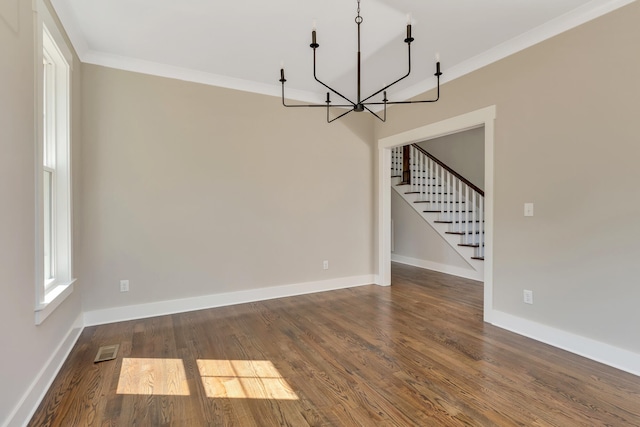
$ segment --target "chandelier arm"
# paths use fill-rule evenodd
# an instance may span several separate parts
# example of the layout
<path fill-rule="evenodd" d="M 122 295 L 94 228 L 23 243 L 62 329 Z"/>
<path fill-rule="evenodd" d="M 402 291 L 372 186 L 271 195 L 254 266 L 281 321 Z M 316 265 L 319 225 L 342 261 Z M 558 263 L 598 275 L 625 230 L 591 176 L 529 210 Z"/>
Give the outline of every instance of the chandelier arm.
<path fill-rule="evenodd" d="M 318 78 L 316 74 L 316 49 L 314 46 L 313 50 L 314 54 L 313 55 L 313 75 L 315 80 L 319 83 L 324 86 L 332 92 L 339 96 L 351 104 L 350 107 L 355 107 L 357 103 L 355 103 L 348 98 L 343 95 L 326 84 L 320 80 Z"/>
<path fill-rule="evenodd" d="M 327 106 L 327 123 L 330 123 L 354 111 L 355 110 L 351 109 L 347 111 L 332 119 L 329 118 L 329 106 Z"/>
<path fill-rule="evenodd" d="M 438 101 L 440 97 L 440 75 L 442 74 L 439 70 L 439 65 L 437 71 L 435 75 L 437 78 L 437 93 L 435 99 L 425 100 L 403 101 L 387 102 L 389 101 L 383 102 L 371 102 L 365 104 L 367 105 L 386 105 L 390 105 L 405 104 L 428 103 L 434 103 Z"/>
<path fill-rule="evenodd" d="M 363 100 L 362 99 L 362 103 L 363 103 L 394 85 L 409 76 L 411 72 L 411 48 L 410 50 L 411 45 L 409 41 L 408 46 L 408 70 L 406 74 L 400 78 L 390 84 L 386 86 L 369 96 Z M 368 104 L 371 105 L 373 104 Z"/>
<path fill-rule="evenodd" d="M 372 114 L 381 121 L 384 122 L 386 121 L 386 106 L 385 104 L 384 114 L 384 118 L 381 117 L 373 111 L 363 104 L 364 108 L 369 112 Z"/>
<path fill-rule="evenodd" d="M 325 108 L 325 106 L 320 104 L 286 104 L 285 99 L 285 97 L 284 82 L 282 82 L 282 105 L 286 107 L 292 107 L 290 108 L 301 107 L 320 108 Z M 353 105 L 347 104 L 336 104 L 338 105 L 333 105 L 333 107 L 353 107 Z"/>

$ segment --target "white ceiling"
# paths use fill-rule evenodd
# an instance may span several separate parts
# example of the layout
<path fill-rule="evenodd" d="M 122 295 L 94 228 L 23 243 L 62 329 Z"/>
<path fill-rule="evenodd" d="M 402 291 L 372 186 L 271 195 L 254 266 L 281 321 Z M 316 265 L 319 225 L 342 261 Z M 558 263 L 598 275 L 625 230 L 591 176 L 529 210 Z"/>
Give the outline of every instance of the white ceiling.
<path fill-rule="evenodd" d="M 318 44 L 318 77 L 345 95 L 355 97 L 356 79 L 356 0 L 248 0 L 242 1 L 194 0 L 52 0 L 53 5 L 83 62 L 273 95 L 280 95 L 279 68 L 284 61 L 287 81 L 287 97 L 307 101 L 322 101 L 325 91 L 312 77 L 311 27 L 314 20 L 317 24 Z M 362 82 L 363 97 L 403 75 L 407 68 L 405 36 L 407 16 L 410 12 L 413 25 L 412 75 L 388 92 L 389 100 L 401 101 L 433 87 L 434 59 L 436 52 L 440 54 L 444 81 L 448 81 L 633 1 L 623 0 L 361 0 L 363 65 Z"/>

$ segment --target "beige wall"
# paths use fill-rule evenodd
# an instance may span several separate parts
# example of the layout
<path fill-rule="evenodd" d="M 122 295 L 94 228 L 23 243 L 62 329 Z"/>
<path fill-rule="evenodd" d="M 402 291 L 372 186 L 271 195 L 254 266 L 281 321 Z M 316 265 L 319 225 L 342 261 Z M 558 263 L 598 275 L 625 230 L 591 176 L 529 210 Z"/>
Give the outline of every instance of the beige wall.
<path fill-rule="evenodd" d="M 640 35 L 640 3 L 633 4 L 443 86 L 440 103 L 391 109 L 387 123 L 373 125 L 370 117 L 353 115 L 331 125 L 323 124 L 323 112 L 280 108 L 279 99 L 74 63 L 73 100 L 74 221 L 77 289 L 41 326 L 34 326 L 34 242 L 35 206 L 33 34 L 31 2 L 15 0 L 3 6 L 0 22 L 0 51 L 9 58 L 0 69 L 0 237 L 0 338 L 4 352 L 0 369 L 0 420 L 7 418 L 81 313 L 81 298 L 88 310 L 223 292 L 373 273 L 375 184 L 373 140 L 494 104 L 497 108 L 495 151 L 495 198 L 494 305 L 496 309 L 637 352 L 640 348 L 638 301 L 640 297 L 637 236 L 640 202 L 635 196 L 640 175 L 636 166 L 639 155 Z M 523 218 L 522 203 L 535 202 L 536 217 Z M 521 303 L 523 288 L 534 290 L 535 305 Z M 131 279 L 131 293 L 118 293 L 118 280 Z M 323 272 L 321 263 L 328 258 L 331 268 Z"/>
<path fill-rule="evenodd" d="M 72 327 L 80 312 L 80 281 L 76 285 L 76 290 L 59 308 L 38 327 L 34 322 L 35 294 L 35 174 L 34 91 L 34 41 L 33 14 L 30 1 L 7 2 L 0 13 L 0 51 L 4 57 L 0 72 L 0 236 L 0 337 L 2 352 L 0 367 L 0 424 L 5 422 Z M 78 135 L 79 117 L 79 88 L 81 67 L 76 58 L 73 75 L 73 146 L 74 166 L 78 165 L 80 150 Z M 38 395 L 43 390 L 35 390 Z"/>
<path fill-rule="evenodd" d="M 84 117 L 83 198 L 83 277 L 88 285 L 84 293 L 84 309 L 89 311 L 112 307 L 337 278 L 373 274 L 373 127 L 370 115 L 355 115 L 327 125 L 323 110 L 285 109 L 276 98 L 88 65 L 83 70 Z M 130 279 L 130 293 L 119 293 L 119 279 Z M 322 269 L 323 259 L 331 263 L 328 271 Z"/>
<path fill-rule="evenodd" d="M 481 127 L 417 143 L 428 152 L 451 168 L 473 184 L 479 188 L 484 190 L 484 128 Z"/>
<path fill-rule="evenodd" d="M 635 2 L 627 6 L 443 86 L 441 101 L 433 105 L 392 109 L 387 125 L 376 124 L 376 138 L 383 137 L 495 104 L 497 108 L 494 163 L 495 191 L 494 278 L 494 309 L 640 353 L 640 312 L 637 307 L 640 296 L 640 271 L 637 221 L 640 213 L 638 193 L 640 146 L 640 123 L 638 119 L 640 92 L 640 25 L 640 3 Z M 523 217 L 523 202 L 535 202 L 535 217 Z M 534 306 L 522 303 L 522 289 L 534 290 Z"/>

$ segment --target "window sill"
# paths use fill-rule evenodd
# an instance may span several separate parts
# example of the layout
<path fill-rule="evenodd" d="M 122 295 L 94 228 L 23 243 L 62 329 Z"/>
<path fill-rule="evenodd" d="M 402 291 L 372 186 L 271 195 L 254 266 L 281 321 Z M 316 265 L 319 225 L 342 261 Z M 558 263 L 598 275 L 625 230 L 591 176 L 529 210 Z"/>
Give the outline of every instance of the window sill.
<path fill-rule="evenodd" d="M 59 284 L 47 292 L 43 302 L 36 307 L 35 312 L 35 324 L 40 325 L 48 316 L 52 314 L 55 309 L 73 292 L 73 285 L 76 279 L 72 279 L 68 282 Z"/>

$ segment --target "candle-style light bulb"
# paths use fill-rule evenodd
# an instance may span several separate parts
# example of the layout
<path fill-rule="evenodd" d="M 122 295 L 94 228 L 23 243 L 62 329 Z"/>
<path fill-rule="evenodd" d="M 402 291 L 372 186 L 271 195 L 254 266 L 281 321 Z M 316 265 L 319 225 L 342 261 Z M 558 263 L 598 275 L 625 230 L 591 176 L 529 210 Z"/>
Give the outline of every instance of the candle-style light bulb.
<path fill-rule="evenodd" d="M 320 46 L 317 44 L 316 29 L 316 22 L 314 19 L 312 29 L 312 42 L 310 46 L 311 47 L 314 49 Z"/>
<path fill-rule="evenodd" d="M 439 52 L 436 52 L 435 56 L 435 60 L 436 62 L 440 62 L 440 56 Z"/>
<path fill-rule="evenodd" d="M 413 42 L 412 33 L 411 18 L 411 14 L 409 13 L 407 16 L 406 36 L 405 42 L 410 43 L 412 40 Z"/>

